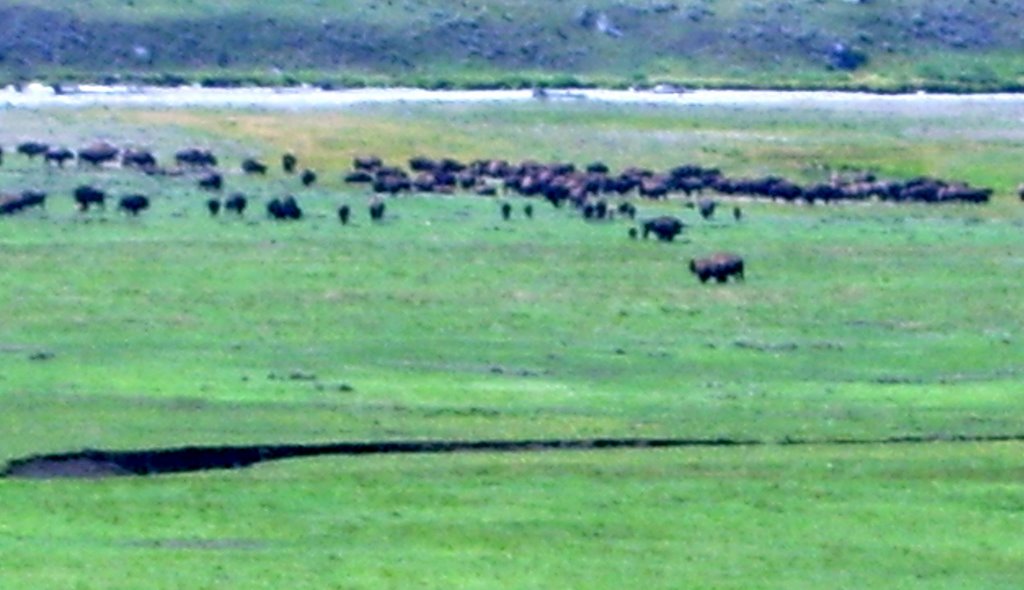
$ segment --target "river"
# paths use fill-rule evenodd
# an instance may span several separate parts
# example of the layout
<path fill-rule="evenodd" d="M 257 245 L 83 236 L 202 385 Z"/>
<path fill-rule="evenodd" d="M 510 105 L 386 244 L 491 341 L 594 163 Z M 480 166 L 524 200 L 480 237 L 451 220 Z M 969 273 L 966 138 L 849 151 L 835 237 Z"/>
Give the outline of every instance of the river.
<path fill-rule="evenodd" d="M 593 89 L 551 90 L 542 99 L 529 90 L 428 90 L 412 88 L 374 88 L 327 90 L 311 87 L 281 88 L 207 88 L 195 86 L 173 87 L 141 87 L 84 85 L 58 93 L 51 87 L 39 84 L 30 84 L 19 90 L 9 87 L 0 90 L 0 109 L 63 107 L 73 108 L 103 106 L 184 108 L 195 107 L 220 108 L 255 108 L 289 110 L 318 109 L 334 109 L 366 104 L 411 103 L 582 103 L 661 105 L 684 107 L 719 106 L 742 108 L 819 108 L 897 111 L 916 111 L 955 110 L 970 106 L 1020 107 L 1024 110 L 1024 94 L 999 93 L 989 94 L 880 94 L 834 91 L 708 90 L 677 92 Z"/>

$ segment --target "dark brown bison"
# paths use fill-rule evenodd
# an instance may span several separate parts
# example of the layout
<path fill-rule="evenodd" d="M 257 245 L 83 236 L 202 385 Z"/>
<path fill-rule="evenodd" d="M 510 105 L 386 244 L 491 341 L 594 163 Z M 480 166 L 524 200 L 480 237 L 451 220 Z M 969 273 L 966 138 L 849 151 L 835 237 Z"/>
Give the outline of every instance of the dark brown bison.
<path fill-rule="evenodd" d="M 79 150 L 78 153 L 78 159 L 79 163 L 84 162 L 94 166 L 99 166 L 107 162 L 114 161 L 121 152 L 118 148 L 106 142 L 97 142 Z"/>
<path fill-rule="evenodd" d="M 197 182 L 198 187 L 205 190 L 220 191 L 223 187 L 223 179 L 222 175 L 216 172 L 208 172 L 200 177 Z"/>
<path fill-rule="evenodd" d="M 254 174 L 265 175 L 268 169 L 267 165 L 253 158 L 247 158 L 242 161 L 241 166 L 242 171 L 246 174 Z"/>
<path fill-rule="evenodd" d="M 736 254 L 722 252 L 713 254 L 709 257 L 697 259 L 691 259 L 689 266 L 690 271 L 697 276 L 702 283 L 707 282 L 708 279 L 713 278 L 720 283 L 726 282 L 731 275 L 737 280 L 744 280 L 744 263 L 742 258 Z"/>
<path fill-rule="evenodd" d="M 374 196 L 370 201 L 369 206 L 369 212 L 372 221 L 380 221 L 383 219 L 385 212 L 385 203 L 383 199 L 378 196 Z"/>
<path fill-rule="evenodd" d="M 150 204 L 150 200 L 147 196 L 140 194 L 133 194 L 121 198 L 117 207 L 132 216 L 136 216 L 142 211 L 149 208 Z"/>
<path fill-rule="evenodd" d="M 345 204 L 338 207 L 337 213 L 339 220 L 342 225 L 347 225 L 350 217 L 351 211 L 349 205 Z"/>
<path fill-rule="evenodd" d="M 304 187 L 308 187 L 314 184 L 317 180 L 317 176 L 316 172 L 310 169 L 304 169 L 301 173 L 300 180 Z"/>
<path fill-rule="evenodd" d="M 642 225 L 643 238 L 647 239 L 650 233 L 654 233 L 658 240 L 669 242 L 673 241 L 676 236 L 681 233 L 685 225 L 682 221 L 675 217 L 671 216 L 662 216 L 646 221 Z"/>
<path fill-rule="evenodd" d="M 142 149 L 137 149 L 127 148 L 122 154 L 121 161 L 122 167 L 132 167 L 144 170 L 154 169 L 157 165 L 157 159 L 150 151 Z"/>
<path fill-rule="evenodd" d="M 268 214 L 273 218 L 279 220 L 298 220 L 302 218 L 303 213 L 296 200 L 293 196 L 289 195 L 282 200 L 275 198 L 270 201 L 267 206 Z"/>
<path fill-rule="evenodd" d="M 511 218 L 512 209 L 512 205 L 507 202 L 503 202 L 500 207 L 500 210 L 502 218 L 507 221 Z"/>
<path fill-rule="evenodd" d="M 356 156 L 353 160 L 353 165 L 356 170 L 363 170 L 373 172 L 383 165 L 381 158 L 371 155 L 366 155 L 362 156 Z"/>
<path fill-rule="evenodd" d="M 106 193 L 102 190 L 96 188 L 90 185 L 80 185 L 73 191 L 73 197 L 80 211 L 85 212 L 89 210 L 92 205 L 96 205 L 102 208 L 105 206 Z"/>
<path fill-rule="evenodd" d="M 51 147 L 44 153 L 44 160 L 48 163 L 55 163 L 59 167 L 63 167 L 66 161 L 74 159 L 75 155 L 71 150 L 65 147 Z"/>
<path fill-rule="evenodd" d="M 370 183 L 374 181 L 374 177 L 370 172 L 363 170 L 348 173 L 344 178 L 345 183 Z"/>
<path fill-rule="evenodd" d="M 202 167 L 208 167 L 217 166 L 218 160 L 209 149 L 193 148 L 181 149 L 175 153 L 175 161 L 179 166 Z"/>
<path fill-rule="evenodd" d="M 241 193 L 234 193 L 225 200 L 224 205 L 225 210 L 234 212 L 238 215 L 242 215 L 247 206 L 248 202 L 246 196 Z"/>
<path fill-rule="evenodd" d="M 700 216 L 706 220 L 710 220 L 713 216 L 717 206 L 717 202 L 712 199 L 705 199 L 703 198 L 698 200 L 697 205 Z"/>
<path fill-rule="evenodd" d="M 0 216 L 15 214 L 32 207 L 36 207 L 45 208 L 45 202 L 47 195 L 45 192 L 33 190 L 26 190 L 18 194 L 0 195 Z"/>
<path fill-rule="evenodd" d="M 221 201 L 216 198 L 211 198 L 206 201 L 206 205 L 209 212 L 211 216 L 217 216 L 220 211 L 221 207 Z"/>
<path fill-rule="evenodd" d="M 282 162 L 282 169 L 285 173 L 289 174 L 293 174 L 298 163 L 297 158 L 293 153 L 289 152 L 282 155 L 281 164 Z"/>
<path fill-rule="evenodd" d="M 27 141 L 17 144 L 16 149 L 17 153 L 24 155 L 31 159 L 36 156 L 45 154 L 49 147 L 49 145 L 45 143 L 33 141 Z"/>

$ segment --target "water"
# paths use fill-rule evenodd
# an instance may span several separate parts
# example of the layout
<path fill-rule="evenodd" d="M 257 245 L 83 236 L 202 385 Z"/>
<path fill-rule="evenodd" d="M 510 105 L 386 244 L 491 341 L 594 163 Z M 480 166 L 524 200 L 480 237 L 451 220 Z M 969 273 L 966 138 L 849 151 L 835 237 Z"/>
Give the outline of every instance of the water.
<path fill-rule="evenodd" d="M 913 111 L 954 110 L 970 106 L 1007 106 L 1024 108 L 1024 94 L 997 93 L 991 94 L 931 94 L 923 93 L 892 95 L 831 91 L 699 90 L 678 93 L 630 90 L 582 89 L 549 91 L 547 98 L 538 98 L 531 90 L 427 90 L 412 88 L 370 88 L 343 90 L 323 90 L 315 87 L 267 88 L 142 87 L 82 85 L 58 94 L 49 86 L 30 84 L 20 91 L 10 87 L 0 90 L 0 109 L 61 107 L 74 108 L 99 106 L 185 108 L 196 107 L 276 109 L 280 110 L 335 109 L 364 104 L 411 103 L 475 103 L 526 102 L 564 104 L 572 102 L 661 105 L 681 107 L 726 106 L 741 108 L 816 108 Z"/>

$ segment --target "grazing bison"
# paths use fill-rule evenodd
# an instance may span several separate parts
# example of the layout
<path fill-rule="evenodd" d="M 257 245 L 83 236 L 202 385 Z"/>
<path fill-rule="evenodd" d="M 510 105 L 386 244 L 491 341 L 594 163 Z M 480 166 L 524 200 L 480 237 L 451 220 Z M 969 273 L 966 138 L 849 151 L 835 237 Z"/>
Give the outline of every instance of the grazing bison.
<path fill-rule="evenodd" d="M 636 207 L 632 204 L 627 202 L 623 202 L 618 205 L 617 210 L 620 214 L 626 216 L 631 219 L 635 219 L 636 215 Z"/>
<path fill-rule="evenodd" d="M 293 174 L 298 163 L 297 158 L 292 152 L 288 152 L 284 154 L 283 153 L 281 161 L 282 165 L 282 169 L 285 173 L 289 174 Z"/>
<path fill-rule="evenodd" d="M 129 148 L 122 153 L 121 161 L 122 167 L 133 167 L 145 170 L 154 169 L 157 164 L 156 158 L 149 150 L 140 150 Z"/>
<path fill-rule="evenodd" d="M 300 180 L 304 187 L 309 187 L 317 181 L 317 175 L 314 170 L 309 169 L 305 169 L 301 173 Z"/>
<path fill-rule="evenodd" d="M 217 216 L 220 211 L 221 207 L 221 201 L 216 198 L 211 198 L 206 201 L 207 208 L 211 216 Z"/>
<path fill-rule="evenodd" d="M 353 165 L 356 170 L 363 170 L 373 172 L 383 165 L 381 158 L 371 155 L 365 156 L 356 156 L 353 160 Z"/>
<path fill-rule="evenodd" d="M 347 225 L 349 220 L 351 211 L 349 205 L 345 204 L 338 207 L 337 213 L 339 220 L 342 225 Z"/>
<path fill-rule="evenodd" d="M 247 158 L 242 161 L 241 166 L 242 171 L 246 174 L 254 174 L 265 175 L 269 166 L 253 158 Z"/>
<path fill-rule="evenodd" d="M 79 164 L 84 162 L 94 166 L 99 166 L 107 162 L 114 161 L 121 152 L 118 148 L 106 142 L 97 142 L 79 150 L 78 155 Z"/>
<path fill-rule="evenodd" d="M 303 213 L 296 200 L 293 196 L 290 195 L 282 200 L 275 198 L 268 203 L 267 208 L 268 214 L 273 218 L 279 220 L 298 220 L 302 218 Z"/>
<path fill-rule="evenodd" d="M 44 143 L 33 141 L 19 143 L 16 147 L 16 151 L 21 154 L 26 156 L 31 159 L 32 159 L 36 156 L 45 154 L 49 147 L 49 145 Z"/>
<path fill-rule="evenodd" d="M 80 211 L 85 212 L 89 210 L 92 205 L 97 205 L 102 209 L 105 205 L 106 192 L 89 185 L 80 185 L 73 191 L 73 197 Z"/>
<path fill-rule="evenodd" d="M 377 196 L 375 196 L 370 200 L 369 209 L 370 216 L 372 221 L 380 221 L 383 219 L 385 212 L 385 204 L 384 200 Z"/>
<path fill-rule="evenodd" d="M 714 253 L 709 257 L 698 259 L 691 259 L 689 266 L 690 271 L 698 277 L 701 282 L 705 283 L 708 279 L 713 278 L 720 283 L 726 282 L 729 277 L 733 276 L 738 280 L 744 280 L 744 262 L 740 256 L 730 253 Z"/>
<path fill-rule="evenodd" d="M 121 198 L 119 202 L 118 208 L 133 216 L 137 216 L 142 211 L 149 208 L 150 204 L 150 200 L 147 196 L 140 194 L 133 194 Z"/>
<path fill-rule="evenodd" d="M 44 191 L 26 190 L 19 194 L 7 195 L 0 195 L 0 216 L 5 215 L 11 215 L 22 211 L 31 207 L 36 207 L 45 208 L 45 202 L 47 195 Z"/>
<path fill-rule="evenodd" d="M 374 181 L 374 176 L 370 173 L 364 170 L 348 173 L 344 178 L 345 183 L 370 183 Z"/>
<path fill-rule="evenodd" d="M 74 159 L 75 155 L 71 150 L 65 147 L 51 147 L 44 153 L 44 160 L 48 163 L 56 163 L 58 167 L 64 168 L 63 167 L 66 161 Z"/>
<path fill-rule="evenodd" d="M 223 179 L 222 175 L 216 172 L 209 172 L 200 177 L 197 182 L 199 188 L 206 190 L 220 191 L 223 187 Z"/>
<path fill-rule="evenodd" d="M 225 200 L 224 205 L 225 210 L 234 212 L 238 215 L 242 215 L 247 206 L 248 202 L 246 196 L 241 193 L 234 193 Z"/>
<path fill-rule="evenodd" d="M 217 166 L 218 162 L 216 158 L 209 149 L 191 148 L 185 148 L 175 153 L 175 161 L 179 166 L 202 167 L 208 167 Z"/>
<path fill-rule="evenodd" d="M 642 224 L 643 238 L 647 239 L 650 233 L 654 233 L 658 240 L 662 241 L 671 242 L 682 231 L 685 226 L 683 222 L 677 218 L 672 216 L 662 216 L 646 221 Z"/>

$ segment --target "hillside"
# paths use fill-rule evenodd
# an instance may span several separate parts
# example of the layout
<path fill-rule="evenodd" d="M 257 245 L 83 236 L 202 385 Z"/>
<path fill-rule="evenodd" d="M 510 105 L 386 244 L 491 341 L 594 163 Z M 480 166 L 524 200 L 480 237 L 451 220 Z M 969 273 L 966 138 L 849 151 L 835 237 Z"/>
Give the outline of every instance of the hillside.
<path fill-rule="evenodd" d="M 622 86 L 670 81 L 695 86 L 834 87 L 879 89 L 1015 90 L 1024 86 L 1023 8 L 1013 0 L 932 1 L 836 0 L 551 0 L 462 0 L 304 0 L 276 5 L 254 1 L 88 0 L 57 9 L 42 0 L 14 0 L 0 3 L 0 77 L 9 82 L 37 78 L 55 80 L 104 80 L 113 77 L 152 82 L 202 81 L 209 84 L 306 82 L 341 85 L 410 84 L 425 86 L 511 86 L 596 84 Z"/>

